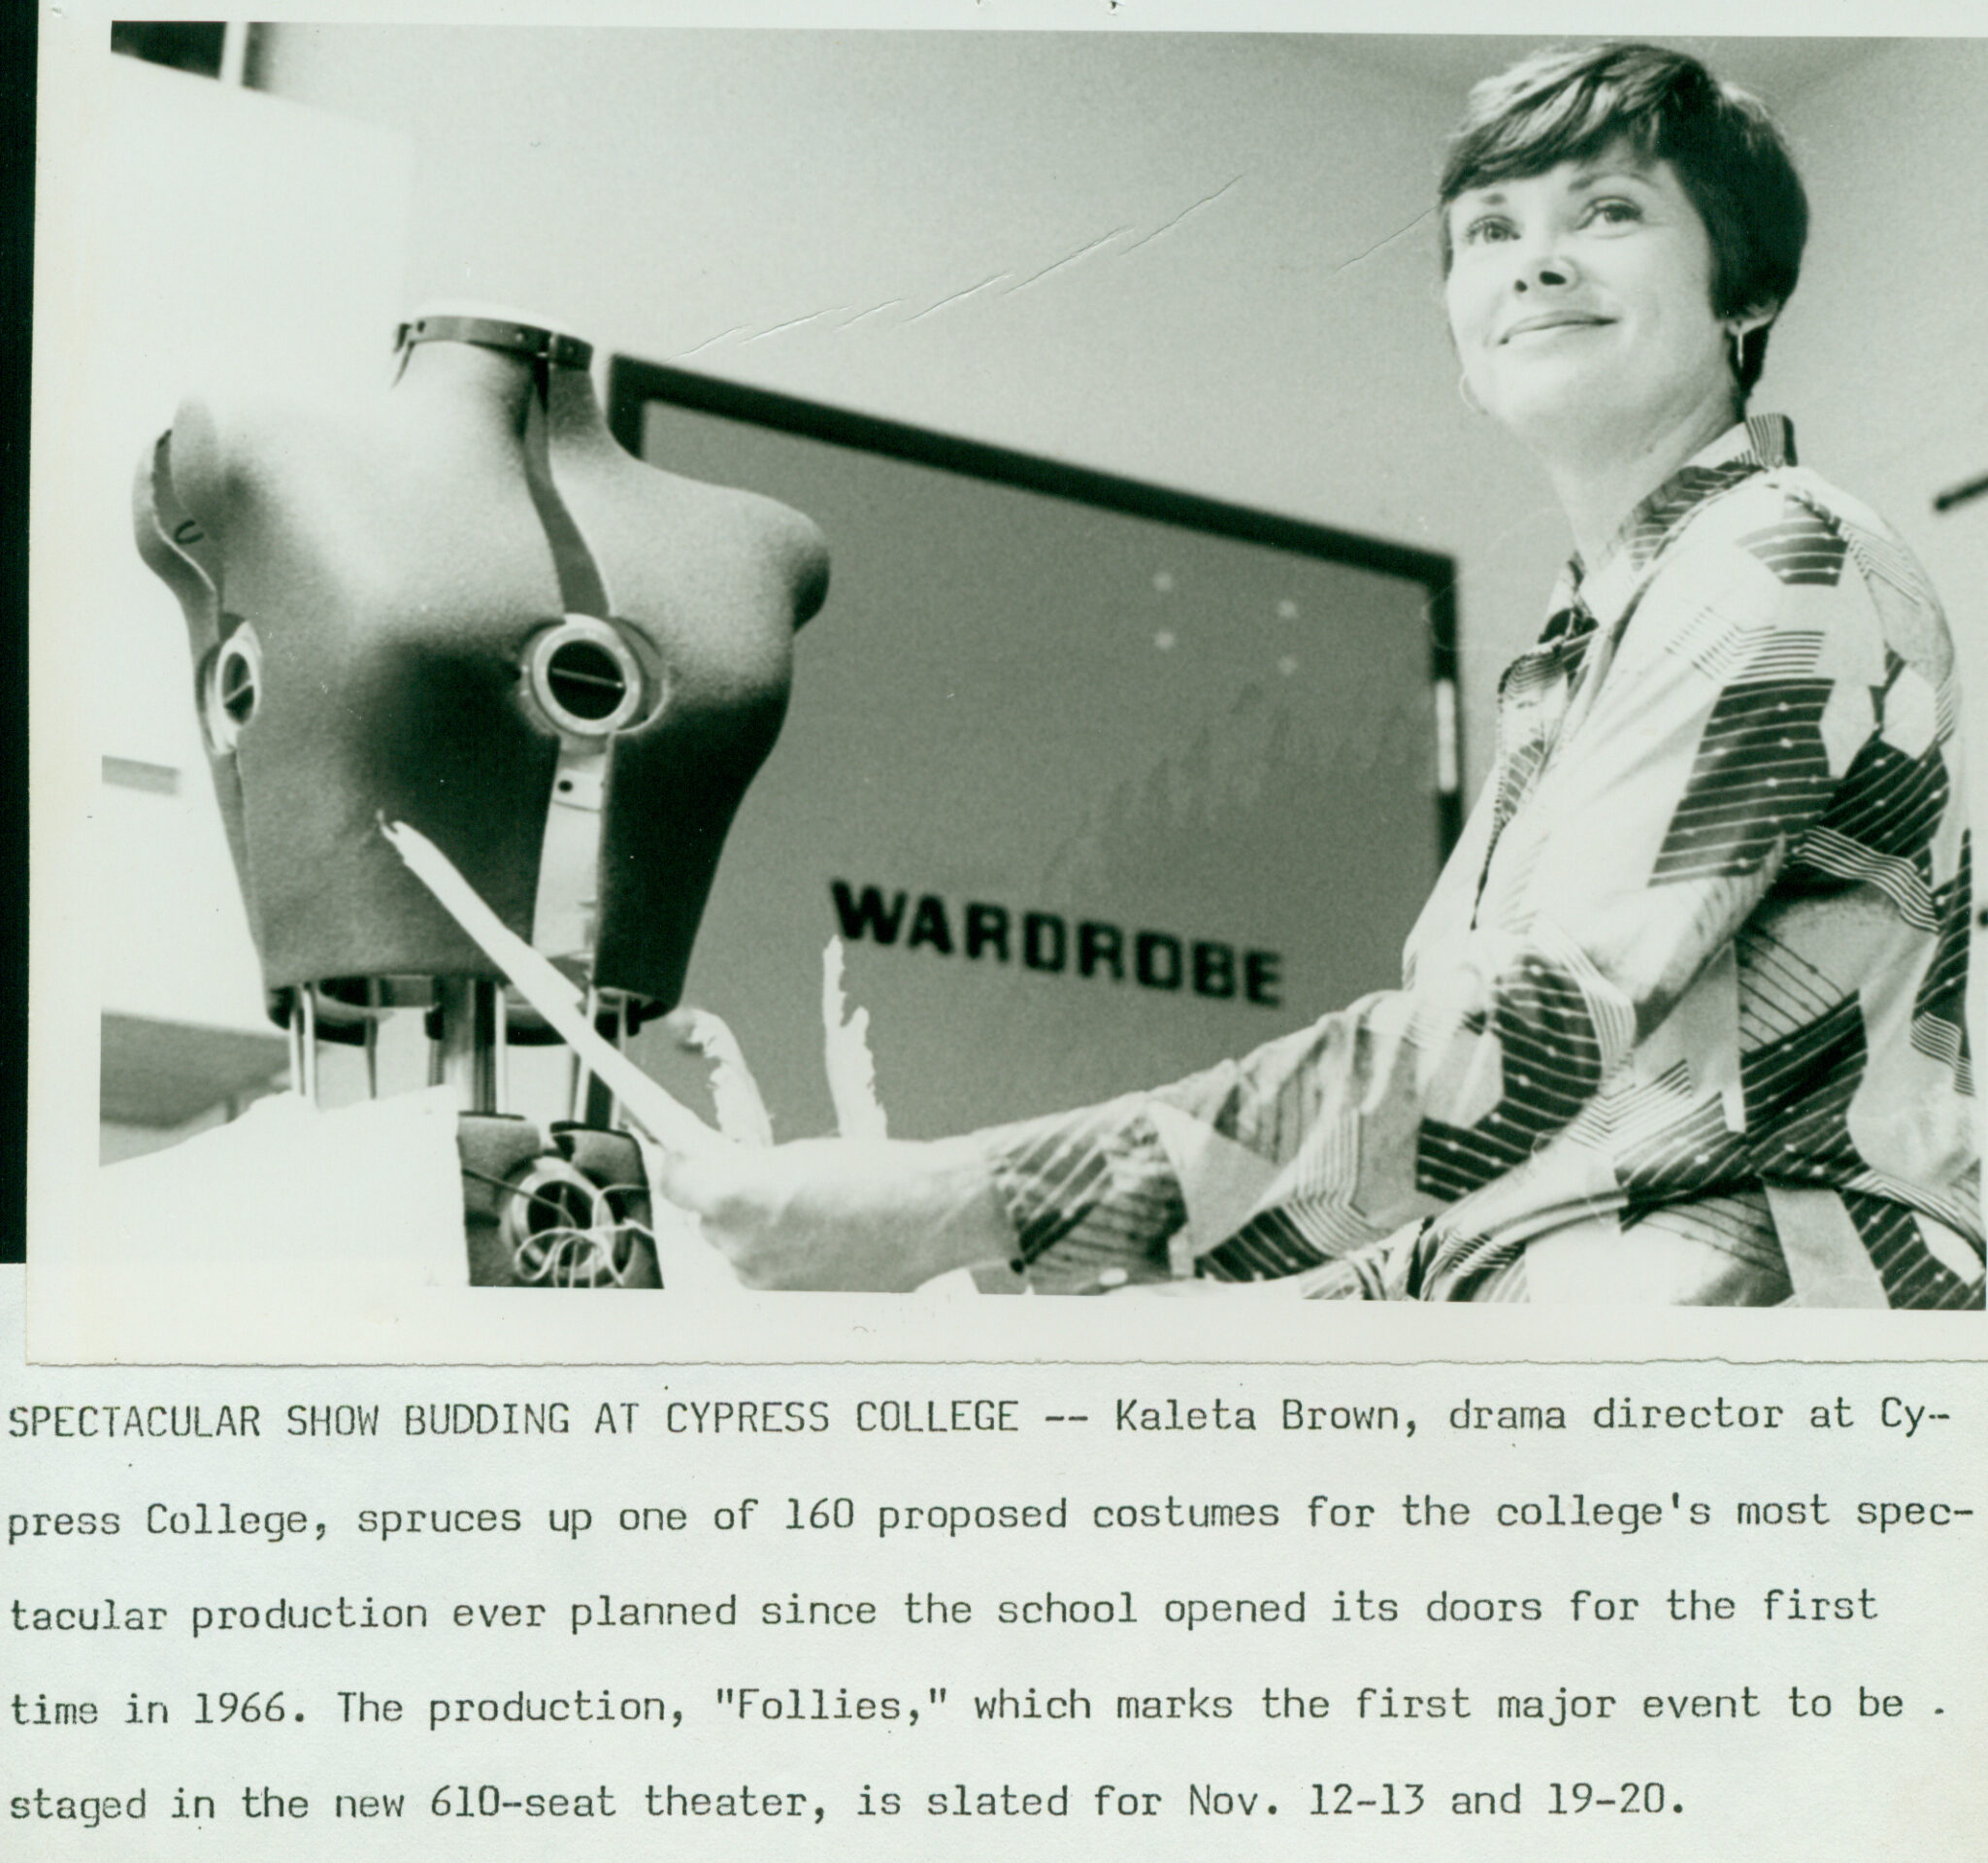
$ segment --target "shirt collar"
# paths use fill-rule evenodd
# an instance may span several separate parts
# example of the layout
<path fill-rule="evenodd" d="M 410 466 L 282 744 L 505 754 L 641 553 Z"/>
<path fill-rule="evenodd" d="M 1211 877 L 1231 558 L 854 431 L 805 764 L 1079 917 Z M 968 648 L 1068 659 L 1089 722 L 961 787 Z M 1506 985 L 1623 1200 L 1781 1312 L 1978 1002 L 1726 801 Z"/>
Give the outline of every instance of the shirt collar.
<path fill-rule="evenodd" d="M 1563 619 L 1565 612 L 1606 619 L 1626 599 L 1643 571 L 1684 524 L 1711 496 L 1759 472 L 1796 463 L 1792 423 L 1783 416 L 1762 413 L 1733 425 L 1686 462 L 1634 508 L 1590 567 L 1575 553 L 1563 568 L 1552 598 L 1547 634 L 1580 632 L 1580 623 Z"/>

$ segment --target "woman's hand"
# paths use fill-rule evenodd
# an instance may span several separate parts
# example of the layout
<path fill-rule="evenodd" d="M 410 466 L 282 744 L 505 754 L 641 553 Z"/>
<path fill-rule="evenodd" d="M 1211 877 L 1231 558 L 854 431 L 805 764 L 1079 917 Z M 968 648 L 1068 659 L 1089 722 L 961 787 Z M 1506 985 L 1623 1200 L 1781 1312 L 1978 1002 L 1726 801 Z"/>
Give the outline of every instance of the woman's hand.
<path fill-rule="evenodd" d="M 771 1147 L 727 1145 L 689 1155 L 645 1146 L 655 1194 L 698 1215 L 706 1239 L 725 1254 L 742 1283 L 749 1287 L 855 1291 L 907 1291 L 951 1269 L 1006 1258 L 1013 1250 L 1013 1236 L 985 1157 L 970 1139 L 925 1143 L 820 1139 Z"/>

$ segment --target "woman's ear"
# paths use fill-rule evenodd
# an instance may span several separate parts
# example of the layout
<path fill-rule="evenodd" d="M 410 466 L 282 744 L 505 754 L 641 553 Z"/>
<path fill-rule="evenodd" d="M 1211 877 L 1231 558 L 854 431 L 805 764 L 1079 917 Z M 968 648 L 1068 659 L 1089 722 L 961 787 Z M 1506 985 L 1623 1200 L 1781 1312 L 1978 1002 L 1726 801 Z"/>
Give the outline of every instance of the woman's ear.
<path fill-rule="evenodd" d="M 1756 305 L 1723 320 L 1736 341 L 1743 342 L 1754 330 L 1771 325 L 1778 315 L 1781 307 L 1779 303 L 1772 300 Z"/>
<path fill-rule="evenodd" d="M 1736 387 L 1738 406 L 1742 408 L 1762 370 L 1767 338 L 1765 333 L 1778 315 L 1780 304 L 1771 300 L 1721 319 L 1729 364 Z M 1751 342 L 1756 333 L 1761 336 L 1758 345 Z"/>

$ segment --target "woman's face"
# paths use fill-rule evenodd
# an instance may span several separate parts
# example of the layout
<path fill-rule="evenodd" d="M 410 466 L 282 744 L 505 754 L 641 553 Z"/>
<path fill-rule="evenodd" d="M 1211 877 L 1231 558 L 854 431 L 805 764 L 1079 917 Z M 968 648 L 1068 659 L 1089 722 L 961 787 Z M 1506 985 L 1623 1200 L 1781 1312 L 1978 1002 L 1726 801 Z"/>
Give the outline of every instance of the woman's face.
<path fill-rule="evenodd" d="M 1453 257 L 1445 290 L 1449 320 L 1470 391 L 1483 409 L 1544 453 L 1577 456 L 1654 444 L 1680 426 L 1732 411 L 1734 392 L 1726 331 L 1711 310 L 1712 249 L 1706 228 L 1669 162 L 1647 162 L 1623 144 L 1594 158 L 1561 163 L 1538 176 L 1490 183 L 1460 195 L 1448 208 Z"/>

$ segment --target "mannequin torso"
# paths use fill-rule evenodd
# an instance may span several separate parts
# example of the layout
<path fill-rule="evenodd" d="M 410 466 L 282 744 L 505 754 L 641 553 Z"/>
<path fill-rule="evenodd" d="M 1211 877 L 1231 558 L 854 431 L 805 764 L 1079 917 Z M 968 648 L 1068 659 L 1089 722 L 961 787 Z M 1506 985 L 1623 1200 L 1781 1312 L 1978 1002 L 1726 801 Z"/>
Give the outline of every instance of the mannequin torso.
<path fill-rule="evenodd" d="M 376 833 L 379 817 L 407 819 L 438 842 L 511 927 L 590 973 L 596 986 L 673 1004 L 731 815 L 778 732 L 788 690 L 792 635 L 824 599 L 827 552 L 812 521 L 767 498 L 688 481 L 635 461 L 610 436 L 584 368 L 584 347 L 555 338 L 549 358 L 520 347 L 531 326 L 430 317 L 388 394 L 338 411 L 188 401 L 139 477 L 140 547 L 180 594 L 204 678 L 204 712 L 218 791 L 270 992 L 332 979 L 495 974 Z M 588 821 L 556 825 L 560 795 Z M 520 345 L 463 339 L 496 331 Z"/>

